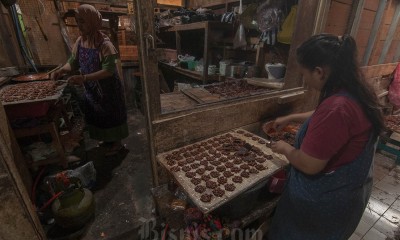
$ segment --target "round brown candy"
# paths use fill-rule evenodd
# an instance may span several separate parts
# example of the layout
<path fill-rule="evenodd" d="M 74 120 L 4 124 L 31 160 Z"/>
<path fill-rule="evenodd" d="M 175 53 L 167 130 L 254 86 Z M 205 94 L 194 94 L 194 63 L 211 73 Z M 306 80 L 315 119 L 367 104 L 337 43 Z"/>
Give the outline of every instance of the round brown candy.
<path fill-rule="evenodd" d="M 194 185 L 197 185 L 201 183 L 201 179 L 199 178 L 192 178 L 191 181 Z"/>
<path fill-rule="evenodd" d="M 210 180 L 206 182 L 206 187 L 211 189 L 215 189 L 217 187 L 217 183 L 213 181 Z"/>
<path fill-rule="evenodd" d="M 267 160 L 264 158 L 256 158 L 256 161 L 259 163 L 263 163 Z"/>
<path fill-rule="evenodd" d="M 174 160 L 168 160 L 167 163 L 168 166 L 172 166 L 176 164 L 176 161 Z"/>
<path fill-rule="evenodd" d="M 224 186 L 226 191 L 231 191 L 231 192 L 235 190 L 236 186 L 235 188 L 234 184 L 227 184 L 225 185 Z"/>
<path fill-rule="evenodd" d="M 261 171 L 266 169 L 266 167 L 265 167 L 261 164 L 259 164 L 255 166 L 257 170 Z"/>
<path fill-rule="evenodd" d="M 192 169 L 196 169 L 201 166 L 200 165 L 199 163 L 198 163 L 194 163 L 190 165 Z"/>
<path fill-rule="evenodd" d="M 202 202 L 210 202 L 212 198 L 212 195 L 210 194 L 203 194 L 200 199 Z"/>
<path fill-rule="evenodd" d="M 196 174 L 195 172 L 186 172 L 185 176 L 189 178 L 192 178 L 197 175 Z"/>
<path fill-rule="evenodd" d="M 222 174 L 226 177 L 230 177 L 233 176 L 233 173 L 230 171 L 226 171 Z"/>
<path fill-rule="evenodd" d="M 204 169 L 206 168 L 198 168 L 196 171 L 196 173 L 200 175 L 204 174 L 206 170 Z"/>
<path fill-rule="evenodd" d="M 217 168 L 217 171 L 221 172 L 226 170 L 226 167 L 224 166 L 217 166 L 216 170 Z"/>
<path fill-rule="evenodd" d="M 240 159 L 236 159 L 232 162 L 235 164 L 241 164 L 243 161 Z"/>
<path fill-rule="evenodd" d="M 191 167 L 187 166 L 183 166 L 182 169 L 184 172 L 187 172 L 191 170 Z"/>
<path fill-rule="evenodd" d="M 203 181 L 207 181 L 211 179 L 212 178 L 208 175 L 205 175 L 201 176 L 201 177 Z"/>
<path fill-rule="evenodd" d="M 209 165 L 204 168 L 209 171 L 215 170 L 214 169 L 214 167 L 210 165 Z"/>
<path fill-rule="evenodd" d="M 206 189 L 207 188 L 201 185 L 197 185 L 195 188 L 195 191 L 199 193 L 203 193 Z"/>
<path fill-rule="evenodd" d="M 245 178 L 249 178 L 250 176 L 249 172 L 246 171 L 242 171 L 244 172 L 241 172 L 240 176 Z"/>
<path fill-rule="evenodd" d="M 256 169 L 252 168 L 248 171 L 252 174 L 256 174 L 260 172 Z"/>
<path fill-rule="evenodd" d="M 225 191 L 218 187 L 219 188 L 217 188 L 212 191 L 214 195 L 218 197 L 222 197 L 225 193 Z"/>
<path fill-rule="evenodd" d="M 240 168 L 235 166 L 230 169 L 232 173 L 233 172 L 235 173 L 240 172 Z"/>
<path fill-rule="evenodd" d="M 210 163 L 215 166 L 221 165 L 221 162 L 217 161 L 211 161 Z"/>
<path fill-rule="evenodd" d="M 232 181 L 236 183 L 242 183 L 243 180 L 242 177 L 238 176 L 236 176 L 232 178 Z"/>
<path fill-rule="evenodd" d="M 218 178 L 220 175 L 221 174 L 217 171 L 211 171 L 210 174 L 210 176 L 214 178 Z"/>
<path fill-rule="evenodd" d="M 179 166 L 175 166 L 171 168 L 171 170 L 172 172 L 176 172 L 180 171 L 181 168 Z"/>
<path fill-rule="evenodd" d="M 235 165 L 231 162 L 227 162 L 226 164 L 225 162 L 225 166 L 228 168 L 231 168 Z"/>
<path fill-rule="evenodd" d="M 227 183 L 227 178 L 223 176 L 222 176 L 218 178 L 218 183 L 222 185 L 223 184 Z"/>
<path fill-rule="evenodd" d="M 239 167 L 242 169 L 249 169 L 250 168 L 248 164 L 243 164 Z"/>

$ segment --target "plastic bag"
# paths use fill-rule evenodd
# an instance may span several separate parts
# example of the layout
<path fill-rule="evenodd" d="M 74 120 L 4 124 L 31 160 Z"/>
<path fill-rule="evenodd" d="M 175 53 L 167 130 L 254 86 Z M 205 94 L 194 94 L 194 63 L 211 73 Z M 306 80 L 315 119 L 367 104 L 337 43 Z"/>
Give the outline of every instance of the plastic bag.
<path fill-rule="evenodd" d="M 388 98 L 391 104 L 397 109 L 399 109 L 400 107 L 400 64 L 399 64 L 394 71 L 393 78 L 393 79 L 389 87 L 388 96 Z"/>
<path fill-rule="evenodd" d="M 90 189 L 93 187 L 96 181 L 96 170 L 95 170 L 93 162 L 91 161 L 73 170 L 66 170 L 56 174 L 49 176 L 44 179 L 44 182 L 48 182 L 53 185 L 51 186 L 56 186 L 58 185 L 57 180 L 58 182 L 57 176 L 59 176 L 59 174 L 64 174 L 64 176 L 71 179 L 71 178 L 75 178 L 79 179 L 82 186 L 82 187 Z M 56 187 L 53 188 L 56 190 Z"/>
<path fill-rule="evenodd" d="M 243 24 L 241 23 L 238 28 L 235 35 L 233 42 L 233 45 L 234 49 L 244 47 L 247 45 L 245 33 L 245 30 Z M 242 0 L 240 0 L 239 13 L 240 14 L 242 14 Z"/>
<path fill-rule="evenodd" d="M 297 9 L 297 5 L 293 5 L 295 6 L 292 6 L 291 10 L 286 18 L 283 23 L 282 28 L 282 29 L 278 34 L 277 38 L 279 42 L 286 44 L 291 44 L 293 32 L 294 32 L 295 25 L 296 21 Z"/>
<path fill-rule="evenodd" d="M 247 45 L 246 39 L 244 26 L 241 23 L 238 28 L 233 41 L 233 45 L 234 49 L 243 47 Z"/>
<path fill-rule="evenodd" d="M 257 15 L 257 19 L 258 27 L 261 32 L 266 32 L 280 27 L 281 22 L 282 12 L 277 6 L 277 5 L 268 1 L 267 1 L 258 8 Z"/>

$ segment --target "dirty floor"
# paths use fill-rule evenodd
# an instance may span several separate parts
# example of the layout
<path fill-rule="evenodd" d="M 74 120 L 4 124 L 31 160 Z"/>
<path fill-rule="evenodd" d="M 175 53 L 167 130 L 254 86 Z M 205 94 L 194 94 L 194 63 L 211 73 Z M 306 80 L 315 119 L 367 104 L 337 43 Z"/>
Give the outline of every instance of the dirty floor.
<path fill-rule="evenodd" d="M 136 240 L 141 239 L 140 232 L 143 222 L 152 218 L 153 201 L 150 190 L 152 186 L 151 168 L 150 164 L 144 116 L 136 109 L 130 109 L 128 117 L 130 136 L 122 142 L 126 145 L 126 151 L 121 152 L 117 157 L 102 159 L 101 163 L 97 163 L 99 186 L 94 192 L 96 204 L 96 215 L 81 240 Z M 373 191 L 368 205 L 358 227 L 350 240 L 400 240 L 399 234 L 400 220 L 400 165 L 396 165 L 395 158 L 377 152 L 375 162 Z M 95 143 L 87 141 L 88 158 L 97 158 L 95 154 L 101 154 L 94 148 Z"/>
<path fill-rule="evenodd" d="M 128 122 L 130 134 L 123 142 L 126 147 L 126 151 L 121 151 L 117 156 L 101 159 L 102 162 L 95 164 L 98 174 L 98 185 L 94 192 L 96 207 L 95 218 L 82 238 L 82 240 L 97 240 L 101 239 L 108 240 L 131 240 L 140 239 L 137 235 L 141 225 L 141 219 L 150 219 L 153 206 L 153 200 L 150 191 L 152 187 L 151 167 L 148 155 L 147 140 L 147 136 L 144 116 L 136 109 L 131 109 L 128 113 Z M 88 158 L 100 159 L 95 155 L 101 153 L 94 148 L 95 144 L 89 140 L 86 144 L 88 151 Z"/>

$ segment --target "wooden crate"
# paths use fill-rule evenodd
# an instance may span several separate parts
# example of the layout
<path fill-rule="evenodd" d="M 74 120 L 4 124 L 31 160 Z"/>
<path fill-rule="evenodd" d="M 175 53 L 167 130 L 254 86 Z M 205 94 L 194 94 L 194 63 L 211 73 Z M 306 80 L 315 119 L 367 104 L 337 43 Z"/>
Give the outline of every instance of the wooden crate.
<path fill-rule="evenodd" d="M 119 47 L 120 53 L 120 57 L 121 61 L 138 61 L 138 52 L 137 45 L 120 45 Z"/>
<path fill-rule="evenodd" d="M 173 60 L 177 60 L 177 50 L 173 49 L 164 48 L 160 48 L 156 50 L 158 51 L 157 52 L 158 60 L 166 60 L 168 61 Z"/>

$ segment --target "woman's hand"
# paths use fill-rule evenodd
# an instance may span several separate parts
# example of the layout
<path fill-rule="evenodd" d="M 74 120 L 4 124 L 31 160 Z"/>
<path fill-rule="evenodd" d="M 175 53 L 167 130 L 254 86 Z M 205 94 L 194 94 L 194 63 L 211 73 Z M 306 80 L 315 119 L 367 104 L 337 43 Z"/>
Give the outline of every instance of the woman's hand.
<path fill-rule="evenodd" d="M 271 145 L 271 150 L 274 152 L 282 154 L 286 156 L 290 153 L 290 151 L 294 149 L 294 147 L 287 143 L 281 140 L 277 142 L 272 142 Z"/>
<path fill-rule="evenodd" d="M 68 83 L 76 85 L 83 85 L 83 84 L 85 81 L 85 76 L 83 75 L 74 75 L 72 76 L 67 79 Z"/>
<path fill-rule="evenodd" d="M 50 80 L 58 80 L 63 74 L 63 72 L 62 68 L 57 70 L 52 73 L 51 74 L 50 78 L 52 79 Z"/>
<path fill-rule="evenodd" d="M 279 117 L 273 122 L 272 128 L 276 130 L 276 131 L 280 131 L 285 127 L 291 122 L 292 122 L 292 116 L 290 115 L 287 116 Z"/>

